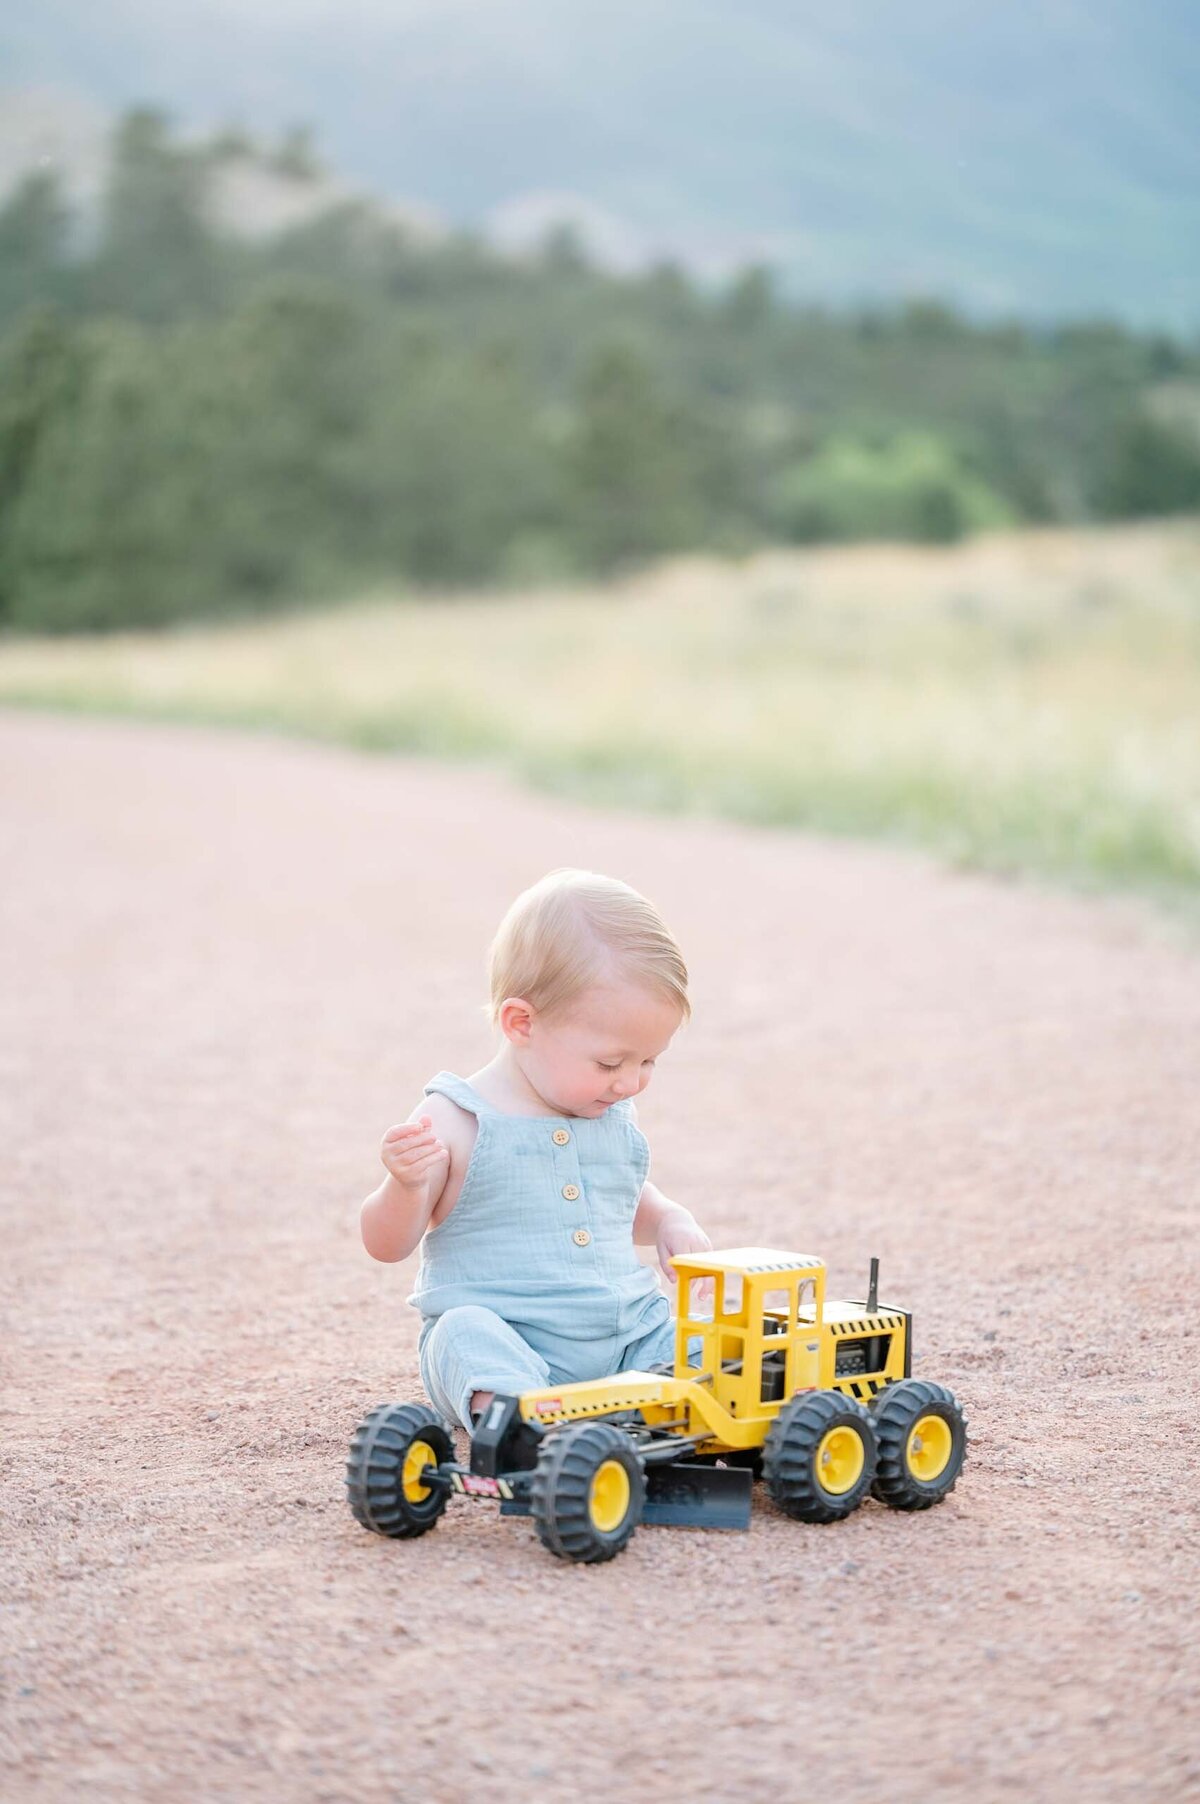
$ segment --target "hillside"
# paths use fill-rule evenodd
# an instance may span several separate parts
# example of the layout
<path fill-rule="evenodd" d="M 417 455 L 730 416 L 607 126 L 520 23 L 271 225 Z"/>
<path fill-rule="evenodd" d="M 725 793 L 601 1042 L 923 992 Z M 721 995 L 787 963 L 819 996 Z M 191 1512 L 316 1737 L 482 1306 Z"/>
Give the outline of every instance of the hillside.
<path fill-rule="evenodd" d="M 793 294 L 828 302 L 937 294 L 976 311 L 1040 317 L 1102 313 L 1185 332 L 1200 325 L 1200 143 L 1194 101 L 1200 89 L 1200 29 L 1188 0 L 1163 0 L 1149 12 L 1127 0 L 1061 0 L 1034 10 L 860 0 L 832 9 L 767 0 L 725 11 L 668 0 L 648 10 L 627 0 L 569 9 L 541 0 L 514 10 L 450 0 L 436 8 L 357 3 L 336 13 L 249 0 L 233 13 L 209 0 L 180 14 L 131 5 L 100 10 L 65 0 L 0 29 L 0 64 L 11 89 L 53 85 L 113 113 L 152 96 L 192 128 L 238 119 L 279 134 L 298 119 L 312 123 L 333 167 L 352 185 L 516 244 L 557 216 L 573 216 L 610 264 L 631 268 L 671 255 L 696 272 L 720 276 L 751 260 L 773 264 Z"/>

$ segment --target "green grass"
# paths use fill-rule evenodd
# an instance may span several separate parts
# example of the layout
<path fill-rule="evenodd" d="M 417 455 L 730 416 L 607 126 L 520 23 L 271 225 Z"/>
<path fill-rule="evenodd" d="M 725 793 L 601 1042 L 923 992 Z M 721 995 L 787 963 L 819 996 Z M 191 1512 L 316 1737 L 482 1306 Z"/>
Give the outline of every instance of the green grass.
<path fill-rule="evenodd" d="M 954 549 L 872 548 L 761 555 L 738 565 L 680 561 L 610 589 L 431 599 L 385 597 L 259 623 L 97 639 L 10 640 L 0 645 L 0 702 L 274 729 L 381 751 L 498 762 L 540 787 L 594 801 L 912 842 L 965 865 L 1193 901 L 1200 896 L 1200 526 L 990 535 Z"/>

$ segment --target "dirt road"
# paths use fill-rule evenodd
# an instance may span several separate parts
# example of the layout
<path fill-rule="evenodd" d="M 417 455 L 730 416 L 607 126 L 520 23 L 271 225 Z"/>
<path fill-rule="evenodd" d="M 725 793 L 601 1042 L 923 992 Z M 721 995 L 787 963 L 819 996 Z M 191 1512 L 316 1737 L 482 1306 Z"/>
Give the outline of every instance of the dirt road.
<path fill-rule="evenodd" d="M 5 1524 L 4 1733 L 9 1798 L 290 1800 L 645 1799 L 1168 1801 L 1200 1793 L 1195 1523 L 1200 1299 L 1194 1237 L 1200 1149 L 1200 957 L 1136 912 L 943 873 L 916 858 L 704 823 L 592 814 L 523 794 L 494 777 L 244 737 L 0 716 Z M 761 1497 L 748 1535 L 643 1529 L 613 1565 L 577 1569 L 551 1560 L 526 1525 L 464 1502 L 421 1542 L 389 1544 L 353 1524 L 340 1488 L 346 1439 L 371 1402 L 419 1394 L 407 1267 L 374 1267 L 357 1243 L 356 1203 L 375 1179 L 377 1138 L 439 1066 L 469 1072 L 485 1055 L 480 960 L 494 920 L 519 886 L 564 862 L 620 873 L 656 898 L 691 958 L 696 1012 L 641 1106 L 661 1185 L 690 1204 L 718 1244 L 767 1243 L 823 1254 L 835 1289 L 857 1291 L 876 1252 L 886 1296 L 915 1310 L 917 1371 L 954 1387 L 972 1424 L 969 1466 L 955 1495 L 928 1516 L 902 1517 L 872 1503 L 835 1528 L 793 1525 Z"/>

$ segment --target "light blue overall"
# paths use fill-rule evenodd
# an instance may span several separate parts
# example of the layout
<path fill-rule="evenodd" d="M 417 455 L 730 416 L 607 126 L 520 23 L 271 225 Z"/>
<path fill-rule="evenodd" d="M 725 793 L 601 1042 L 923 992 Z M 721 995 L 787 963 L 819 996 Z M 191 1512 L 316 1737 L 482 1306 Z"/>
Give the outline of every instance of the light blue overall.
<path fill-rule="evenodd" d="M 425 1086 L 425 1094 L 443 1094 L 477 1118 L 477 1136 L 459 1197 L 447 1219 L 426 1233 L 415 1291 L 409 1300 L 425 1318 L 419 1341 L 420 1376 L 438 1411 L 470 1428 L 469 1400 L 475 1390 L 516 1393 L 671 1361 L 674 1351 L 674 1322 L 653 1270 L 638 1260 L 632 1241 L 632 1224 L 650 1163 L 648 1142 L 631 1119 L 629 1102 L 616 1103 L 600 1118 L 512 1116 L 499 1111 L 459 1077 L 442 1071 Z"/>

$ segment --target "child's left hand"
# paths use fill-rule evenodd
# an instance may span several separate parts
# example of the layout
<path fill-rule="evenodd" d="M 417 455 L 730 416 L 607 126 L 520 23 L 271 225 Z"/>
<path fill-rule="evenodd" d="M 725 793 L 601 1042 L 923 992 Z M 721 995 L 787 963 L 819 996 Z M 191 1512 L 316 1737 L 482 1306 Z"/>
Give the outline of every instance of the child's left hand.
<path fill-rule="evenodd" d="M 656 1239 L 656 1249 L 659 1266 L 669 1283 L 675 1285 L 677 1276 L 670 1262 L 673 1256 L 712 1251 L 712 1243 L 687 1210 L 678 1208 L 667 1215 L 660 1225 Z"/>

